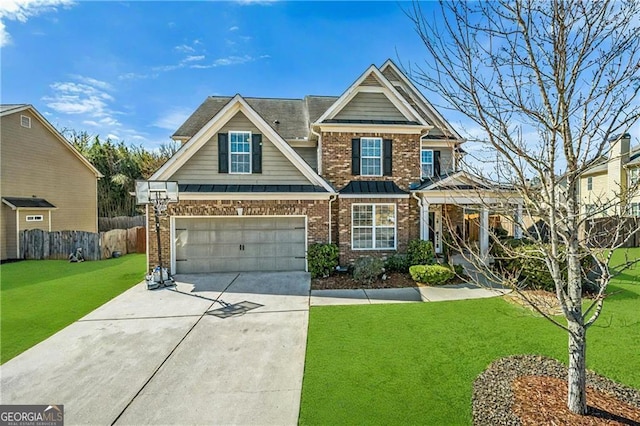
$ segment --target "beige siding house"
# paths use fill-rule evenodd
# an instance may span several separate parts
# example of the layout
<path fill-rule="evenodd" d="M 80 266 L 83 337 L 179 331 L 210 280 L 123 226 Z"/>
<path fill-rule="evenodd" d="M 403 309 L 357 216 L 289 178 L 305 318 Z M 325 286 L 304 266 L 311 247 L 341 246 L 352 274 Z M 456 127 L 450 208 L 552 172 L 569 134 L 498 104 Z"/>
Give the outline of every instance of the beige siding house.
<path fill-rule="evenodd" d="M 97 179 L 102 176 L 32 105 L 0 105 L 0 182 L 1 200 L 0 231 L 1 235 L 0 252 L 2 260 L 19 258 L 19 231 L 27 229 L 43 229 L 48 231 L 75 230 L 97 232 Z"/>
<path fill-rule="evenodd" d="M 625 134 L 612 139 L 608 157 L 598 158 L 593 164 L 581 177 L 580 184 L 580 199 L 583 213 L 598 216 L 629 216 L 640 217 L 640 192 L 639 188 L 640 168 L 640 147 L 630 148 L 630 134 Z"/>

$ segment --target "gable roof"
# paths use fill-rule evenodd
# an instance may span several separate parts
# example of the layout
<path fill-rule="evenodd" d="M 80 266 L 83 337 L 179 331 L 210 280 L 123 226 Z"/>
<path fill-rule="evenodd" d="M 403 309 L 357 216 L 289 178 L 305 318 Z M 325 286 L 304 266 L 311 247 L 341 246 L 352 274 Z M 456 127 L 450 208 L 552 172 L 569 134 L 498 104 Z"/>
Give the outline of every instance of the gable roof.
<path fill-rule="evenodd" d="M 388 59 L 380 68 L 381 72 L 384 72 L 388 67 L 400 78 L 400 82 L 404 83 L 402 90 L 398 90 L 408 102 L 413 100 L 417 105 L 417 109 L 422 113 L 421 115 L 428 118 L 431 124 L 439 124 L 451 133 L 451 136 L 459 140 L 463 139 L 461 135 L 450 125 L 438 111 L 424 96 L 391 59 Z M 410 93 L 406 93 L 408 89 Z"/>
<path fill-rule="evenodd" d="M 411 124 L 415 123 L 428 125 L 422 117 L 402 96 L 375 65 L 371 65 L 318 119 L 314 121 L 314 124 L 319 124 L 328 120 L 332 120 L 358 93 L 371 91 L 382 92 L 406 118 L 407 122 L 402 124 Z M 369 80 L 373 78 L 379 82 L 381 86 L 372 86 L 364 83 Z"/>
<path fill-rule="evenodd" d="M 73 147 L 73 145 L 30 104 L 4 104 L 0 106 L 0 117 L 7 116 L 16 113 L 29 110 L 56 138 L 59 141 L 68 149 L 98 178 L 100 178 L 104 176 L 78 151 Z"/>
<path fill-rule="evenodd" d="M 488 189 L 495 186 L 481 178 L 470 174 L 464 171 L 458 171 L 456 172 L 426 179 L 423 184 L 413 191 L 438 190 L 445 190 L 456 189 L 460 190 L 477 189 Z"/>
<path fill-rule="evenodd" d="M 591 164 L 582 174 L 582 176 L 586 176 L 600 174 L 608 172 L 608 158 L 603 155 L 592 160 Z M 630 149 L 630 157 L 627 163 L 623 164 L 623 166 L 628 167 L 634 167 L 640 164 L 640 145 Z"/>
<path fill-rule="evenodd" d="M 335 193 L 334 189 L 311 168 L 293 149 L 282 137 L 239 93 L 230 100 L 190 138 L 188 142 L 182 146 L 180 150 L 149 178 L 149 180 L 167 180 L 213 136 L 230 119 L 238 112 L 242 112 L 288 159 L 313 185 L 320 186 L 330 193 Z"/>

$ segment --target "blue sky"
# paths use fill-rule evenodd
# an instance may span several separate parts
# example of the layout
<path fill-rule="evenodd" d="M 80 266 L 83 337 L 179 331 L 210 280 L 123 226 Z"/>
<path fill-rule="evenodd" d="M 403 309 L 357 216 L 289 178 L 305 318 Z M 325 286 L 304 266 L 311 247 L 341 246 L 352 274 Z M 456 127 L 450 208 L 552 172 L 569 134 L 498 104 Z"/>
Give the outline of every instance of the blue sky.
<path fill-rule="evenodd" d="M 59 128 L 69 128 L 149 147 L 165 142 L 187 116 L 209 95 L 232 95 L 238 92 L 245 96 L 301 98 L 308 94 L 339 95 L 372 63 L 380 65 L 388 58 L 402 61 L 422 61 L 424 49 L 402 9 L 411 3 L 383 2 L 264 2 L 257 1 L 217 2 L 67 2 L 63 0 L 46 0 L 50 6 L 40 6 L 32 0 L 6 0 L 23 4 L 21 17 L 5 12 L 2 21 L 2 103 L 31 103 Z"/>

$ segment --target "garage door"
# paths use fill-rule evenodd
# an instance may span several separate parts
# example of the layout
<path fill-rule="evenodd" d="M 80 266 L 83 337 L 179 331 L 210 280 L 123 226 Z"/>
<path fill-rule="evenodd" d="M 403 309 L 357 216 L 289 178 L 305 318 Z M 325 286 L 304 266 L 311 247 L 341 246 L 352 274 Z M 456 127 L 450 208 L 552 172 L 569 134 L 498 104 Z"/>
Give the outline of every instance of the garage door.
<path fill-rule="evenodd" d="M 306 234 L 304 217 L 244 217 L 222 218 L 175 218 L 175 256 L 177 273 L 235 272 L 254 271 L 305 271 L 305 242 Z"/>

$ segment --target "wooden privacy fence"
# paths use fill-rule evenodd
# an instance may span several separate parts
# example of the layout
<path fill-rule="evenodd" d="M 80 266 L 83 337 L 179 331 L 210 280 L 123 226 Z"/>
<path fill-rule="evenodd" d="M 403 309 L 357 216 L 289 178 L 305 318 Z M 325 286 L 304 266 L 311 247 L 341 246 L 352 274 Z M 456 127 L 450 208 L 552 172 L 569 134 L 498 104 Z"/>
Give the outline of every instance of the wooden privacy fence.
<path fill-rule="evenodd" d="M 59 231 L 49 232 L 37 229 L 33 230 L 24 230 L 20 232 L 20 250 L 21 258 L 38 260 L 49 259 L 68 259 L 70 253 L 74 253 L 77 248 L 82 248 L 85 260 L 97 260 L 111 258 L 114 251 L 118 251 L 123 255 L 129 253 L 146 253 L 146 230 L 142 227 L 128 229 L 117 229 L 106 232 L 95 233 L 80 231 Z"/>
<path fill-rule="evenodd" d="M 121 216 L 112 218 L 106 217 L 98 217 L 98 232 L 105 232 L 116 229 L 128 229 L 138 227 L 142 227 L 146 226 L 146 221 L 144 215 L 130 217 L 128 216 Z"/>
<path fill-rule="evenodd" d="M 588 220 L 585 225 L 585 237 L 589 245 L 593 247 L 609 247 L 620 246 L 625 248 L 636 247 L 640 247 L 640 218 L 632 217 L 607 217 Z"/>

